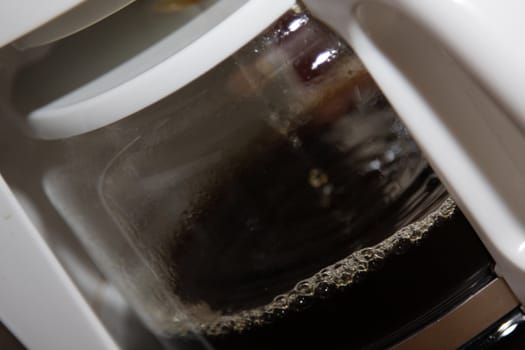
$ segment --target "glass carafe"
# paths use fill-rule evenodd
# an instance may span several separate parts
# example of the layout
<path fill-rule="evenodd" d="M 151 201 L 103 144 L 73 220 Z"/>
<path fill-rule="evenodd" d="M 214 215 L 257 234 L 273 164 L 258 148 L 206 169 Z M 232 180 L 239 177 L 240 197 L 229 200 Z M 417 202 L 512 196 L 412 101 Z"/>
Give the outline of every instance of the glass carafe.
<path fill-rule="evenodd" d="M 446 193 L 396 115 L 356 55 L 339 38 L 298 6 L 227 60 L 176 93 L 131 116 L 93 132 L 54 142 L 67 151 L 63 161 L 44 176 L 45 193 L 107 277 L 114 282 L 153 331 L 163 339 L 185 339 L 192 334 L 214 337 L 261 326 L 305 308 L 312 299 L 326 297 L 331 290 L 347 288 L 398 248 L 416 241 L 438 220 L 450 212 L 451 204 L 445 201 Z"/>

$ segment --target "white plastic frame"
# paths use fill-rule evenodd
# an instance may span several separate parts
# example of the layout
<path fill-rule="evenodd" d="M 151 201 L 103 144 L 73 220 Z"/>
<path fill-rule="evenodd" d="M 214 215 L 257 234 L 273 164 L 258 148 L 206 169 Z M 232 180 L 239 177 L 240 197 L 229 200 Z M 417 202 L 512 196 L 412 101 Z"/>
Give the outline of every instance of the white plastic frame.
<path fill-rule="evenodd" d="M 27 126 L 36 137 L 47 139 L 65 138 L 88 132 L 115 122 L 136 112 L 162 99 L 200 76 L 228 57 L 260 33 L 295 4 L 295 0 L 250 0 L 236 11 L 211 30 L 172 56 L 144 72 L 107 90 L 96 88 L 101 91 L 93 96 L 93 84 L 82 87 L 30 113 Z M 117 69 L 98 79 L 105 79 L 105 85 L 113 86 L 115 81 L 123 74 Z M 226 4 L 227 0 L 222 0 L 218 5 Z"/>
<path fill-rule="evenodd" d="M 0 175 L 0 320 L 15 334 L 25 347 L 32 350 L 90 350 L 94 349 L 107 350 L 119 349 L 84 299 L 31 222 Z"/>
<path fill-rule="evenodd" d="M 43 45 L 63 38 L 79 31 L 92 25 L 135 1 L 136 0 L 82 0 L 82 3 L 59 17 L 40 26 L 35 30 L 29 33 L 15 42 L 14 44 L 17 48 L 22 49 Z M 48 2 L 39 1 L 39 5 L 44 4 L 48 6 Z M 40 9 L 30 9 L 31 13 Z"/>
<path fill-rule="evenodd" d="M 0 3 L 0 47 L 5 45 L 44 24 L 67 11 L 84 2 L 86 0 L 56 0 L 52 1 L 32 0 L 2 0 Z"/>

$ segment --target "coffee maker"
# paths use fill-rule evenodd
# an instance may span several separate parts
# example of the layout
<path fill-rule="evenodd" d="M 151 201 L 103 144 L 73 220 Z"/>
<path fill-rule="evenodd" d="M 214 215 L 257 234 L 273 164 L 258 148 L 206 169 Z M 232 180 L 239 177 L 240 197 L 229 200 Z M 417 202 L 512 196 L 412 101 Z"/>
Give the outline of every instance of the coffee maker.
<path fill-rule="evenodd" d="M 69 1 L 48 5 L 32 1 L 10 1 L 0 7 L 2 19 L 2 138 L 2 219 L 0 319 L 29 348 L 122 348 L 131 334 L 142 335 L 135 342 L 169 347 L 210 346 L 201 334 L 215 336 L 273 324 L 274 318 L 302 311 L 303 305 L 331 288 L 346 290 L 387 256 L 409 242 L 417 242 L 452 215 L 454 205 L 439 185 L 417 201 L 407 195 L 419 178 L 426 184 L 438 181 L 431 175 L 423 175 L 427 159 L 494 260 L 493 275 L 438 316 L 416 326 L 419 331 L 392 338 L 399 346 L 417 344 L 425 336 L 435 340 L 445 317 L 474 306 L 499 305 L 486 322 L 464 334 L 451 348 L 461 345 L 523 303 L 523 231 L 521 210 L 524 172 L 518 149 L 523 146 L 522 103 L 519 97 L 520 71 L 518 0 L 499 3 L 464 1 L 303 1 L 234 0 L 208 1 Z M 287 223 L 294 215 L 301 218 L 318 217 L 322 233 L 328 221 L 341 225 L 326 232 L 339 232 L 352 225 L 368 234 L 326 243 L 307 229 L 316 225 L 278 225 L 275 218 Z M 308 259 L 297 265 L 295 258 L 267 265 L 268 257 L 293 255 L 299 242 Z M 292 201 L 291 209 L 263 215 L 261 205 L 287 208 L 285 199 Z M 277 269 L 294 272 L 276 281 L 263 276 Z M 296 179 L 303 179 L 308 192 L 289 192 Z M 253 195 L 250 188 L 276 193 L 274 197 Z M 229 273 L 232 266 L 248 266 L 238 275 Z M 327 143 L 337 150 L 327 163 Z M 420 156 L 405 130 L 417 143 L 426 158 Z M 348 161 L 359 176 L 346 174 Z M 231 302 L 231 295 L 244 295 L 244 299 Z M 387 219 L 395 212 L 402 220 Z M 474 303 L 491 295 L 486 304 Z M 389 224 L 378 228 L 375 221 Z"/>

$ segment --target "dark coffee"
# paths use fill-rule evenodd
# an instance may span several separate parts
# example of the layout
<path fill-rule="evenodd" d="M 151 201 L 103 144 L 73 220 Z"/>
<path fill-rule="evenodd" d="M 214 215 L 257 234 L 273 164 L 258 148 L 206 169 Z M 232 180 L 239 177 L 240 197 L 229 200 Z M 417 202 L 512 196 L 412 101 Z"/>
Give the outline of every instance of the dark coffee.
<path fill-rule="evenodd" d="M 189 303 L 205 302 L 210 308 L 227 314 L 267 304 L 277 295 L 293 288 L 296 283 L 359 249 L 379 243 L 398 229 L 424 215 L 445 197 L 445 191 L 428 166 L 423 165 L 420 154 L 394 119 L 394 114 L 380 113 L 363 118 L 370 123 L 376 122 L 385 134 L 378 133 L 364 143 L 344 148 L 346 120 L 316 129 L 308 130 L 298 129 L 294 137 L 301 141 L 301 146 L 293 146 L 291 141 L 278 137 L 264 141 L 264 146 L 257 155 L 242 161 L 218 180 L 218 184 L 187 214 L 183 224 L 177 232 L 171 258 L 175 271 L 176 293 Z M 388 192 L 406 175 L 407 170 L 415 173 L 401 193 L 396 196 Z M 348 127 L 358 127 L 362 121 L 357 115 L 353 122 L 349 116 Z M 400 128 L 400 135 L 387 128 L 387 124 L 392 128 Z M 386 159 L 391 152 L 402 155 Z"/>
<path fill-rule="evenodd" d="M 462 214 L 458 212 L 453 216 L 440 222 L 418 244 L 406 246 L 403 251 L 392 255 L 377 269 L 363 276 L 361 280 L 346 289 L 332 291 L 326 299 L 311 299 L 309 308 L 288 313 L 286 317 L 275 318 L 270 322 L 243 332 L 232 332 L 207 338 L 217 350 L 255 349 L 386 349 L 414 333 L 452 309 L 485 285 L 494 277 L 491 258 Z"/>

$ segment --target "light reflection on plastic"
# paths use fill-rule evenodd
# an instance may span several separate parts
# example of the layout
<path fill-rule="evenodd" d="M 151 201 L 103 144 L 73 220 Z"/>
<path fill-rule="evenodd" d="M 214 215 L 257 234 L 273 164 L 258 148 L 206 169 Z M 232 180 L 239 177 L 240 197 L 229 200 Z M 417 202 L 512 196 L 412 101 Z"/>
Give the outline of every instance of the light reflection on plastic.
<path fill-rule="evenodd" d="M 481 11 L 479 11 L 481 6 L 480 6 L 478 1 L 466 0 L 452 0 L 452 2 L 464 9 L 467 10 L 472 13 L 478 13 Z"/>

